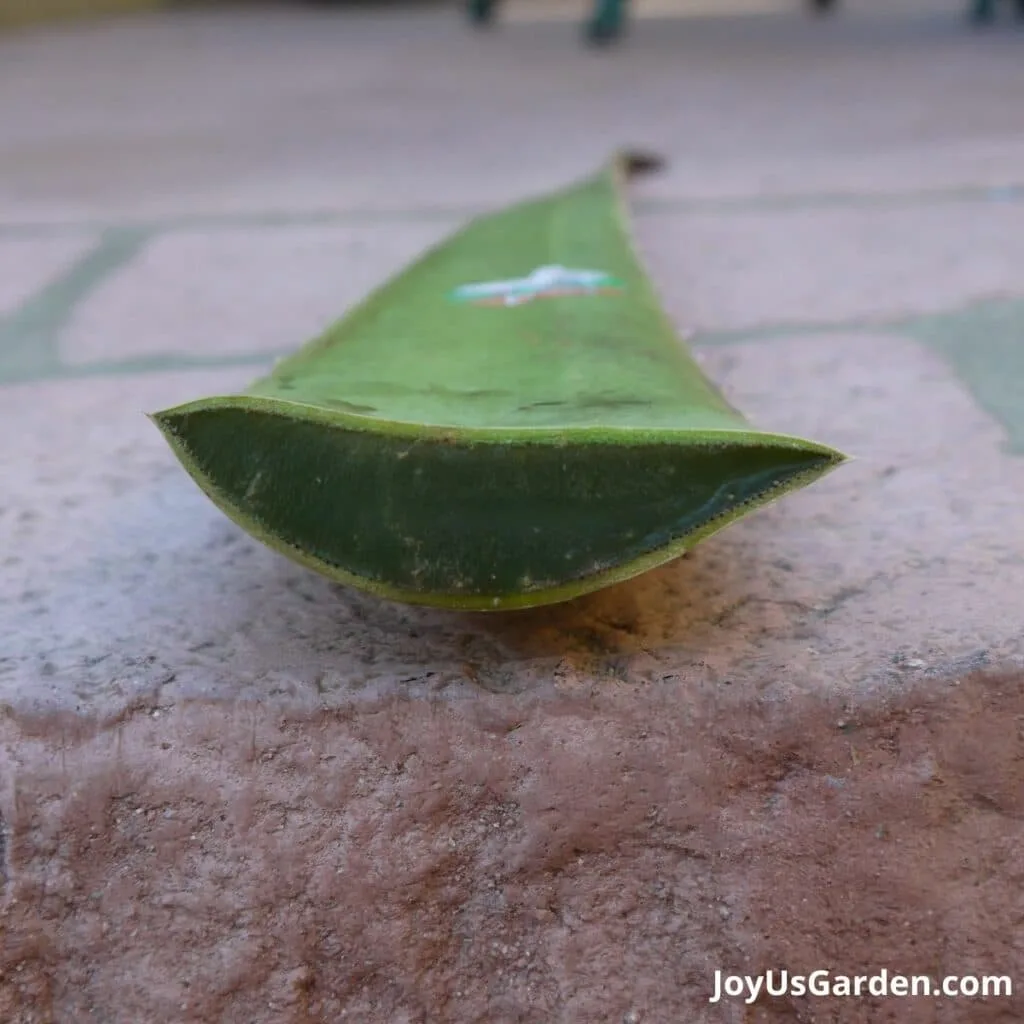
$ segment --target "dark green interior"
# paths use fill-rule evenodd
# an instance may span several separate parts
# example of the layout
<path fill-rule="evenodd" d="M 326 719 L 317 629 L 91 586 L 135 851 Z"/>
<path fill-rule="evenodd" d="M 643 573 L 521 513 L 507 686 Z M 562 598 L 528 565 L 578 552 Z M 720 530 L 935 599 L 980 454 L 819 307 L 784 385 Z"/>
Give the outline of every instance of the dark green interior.
<path fill-rule="evenodd" d="M 828 455 L 780 446 L 745 444 L 705 446 L 664 443 L 491 443 L 408 438 L 305 421 L 279 414 L 229 408 L 160 415 L 160 425 L 184 447 L 222 507 L 255 522 L 266 535 L 347 573 L 397 590 L 488 597 L 542 590 L 591 576 L 659 550 L 752 500 L 827 467 Z"/>

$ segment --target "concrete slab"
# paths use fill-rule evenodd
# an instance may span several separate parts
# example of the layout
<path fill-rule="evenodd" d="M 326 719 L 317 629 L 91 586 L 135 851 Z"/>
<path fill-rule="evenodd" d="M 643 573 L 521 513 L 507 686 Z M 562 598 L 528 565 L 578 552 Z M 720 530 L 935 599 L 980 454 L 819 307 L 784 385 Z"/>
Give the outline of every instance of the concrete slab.
<path fill-rule="evenodd" d="M 715 970 L 775 968 L 1012 974 L 1022 961 L 1017 883 L 1020 677 L 973 672 L 1024 665 L 1024 401 L 1024 158 L 1020 32 L 966 33 L 956 4 L 864 0 L 830 23 L 776 14 L 640 19 L 624 47 L 599 55 L 578 50 L 573 26 L 518 18 L 483 37 L 465 32 L 452 10 L 314 10 L 296 5 L 161 15 L 0 38 L 0 752 L 0 1017 L 5 1021 L 397 1021 L 740 1022 L 749 1008 L 709 1004 Z M 856 456 L 842 471 L 717 536 L 678 563 L 570 605 L 503 616 L 454 615 L 384 603 L 328 583 L 250 541 L 200 495 L 143 413 L 207 393 L 236 390 L 475 210 L 571 180 L 626 142 L 665 152 L 671 169 L 636 187 L 637 241 L 667 306 L 712 376 L 759 426 L 816 437 Z M 760 1020 L 946 1021 L 1020 1018 L 1022 990 L 997 1002 L 768 1000 Z"/>
<path fill-rule="evenodd" d="M 807 326 L 902 323 L 930 315 L 957 311 L 983 301 L 1024 296 L 1024 285 L 1016 268 L 1024 262 L 1024 202 L 987 201 L 910 202 L 897 209 L 866 206 L 759 210 L 734 210 L 681 214 L 665 211 L 660 217 L 645 216 L 638 227 L 652 266 L 670 269 L 674 279 L 662 285 L 679 320 L 701 333 L 754 331 L 766 325 Z"/>
<path fill-rule="evenodd" d="M 337 226 L 283 226 L 270 231 L 260 226 L 168 232 L 153 238 L 123 272 L 110 275 L 75 311 L 62 338 L 62 356 L 67 365 L 80 366 L 106 359 L 167 355 L 216 356 L 276 354 L 294 349 L 297 338 L 313 338 L 337 318 L 339 309 L 348 309 L 451 230 L 447 224 L 384 224 Z"/>

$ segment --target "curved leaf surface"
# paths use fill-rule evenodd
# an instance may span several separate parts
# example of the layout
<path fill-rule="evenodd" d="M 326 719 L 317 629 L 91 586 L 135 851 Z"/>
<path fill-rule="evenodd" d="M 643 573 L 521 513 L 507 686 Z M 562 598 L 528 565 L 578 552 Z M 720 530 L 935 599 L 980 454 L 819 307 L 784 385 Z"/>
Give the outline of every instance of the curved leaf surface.
<path fill-rule="evenodd" d="M 484 611 L 563 601 L 638 574 L 675 557 L 734 520 L 831 470 L 845 458 L 834 449 L 804 439 L 754 430 L 703 374 L 668 322 L 629 240 L 622 201 L 624 181 L 640 159 L 621 154 L 597 174 L 573 187 L 475 220 L 384 285 L 338 322 L 241 394 L 200 399 L 153 416 L 188 472 L 217 505 L 248 532 L 297 561 L 336 579 L 394 600 Z"/>

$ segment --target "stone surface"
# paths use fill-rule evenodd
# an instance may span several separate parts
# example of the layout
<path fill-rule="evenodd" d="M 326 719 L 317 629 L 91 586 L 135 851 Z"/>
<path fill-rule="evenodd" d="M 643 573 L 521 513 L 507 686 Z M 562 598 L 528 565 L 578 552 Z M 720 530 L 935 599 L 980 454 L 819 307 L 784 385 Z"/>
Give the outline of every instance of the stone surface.
<path fill-rule="evenodd" d="M 896 208 L 872 207 L 719 211 L 644 217 L 640 230 L 650 262 L 662 270 L 666 300 L 682 322 L 700 331 L 752 331 L 766 324 L 789 326 L 885 323 L 956 311 L 973 304 L 1020 293 L 1019 265 L 1024 264 L 1024 203 L 977 200 L 906 204 Z M 812 257 L 815 270 L 807 272 Z"/>
<path fill-rule="evenodd" d="M 1024 796 L 1019 726 L 1024 709 L 1024 677 L 967 677 L 953 685 L 916 684 L 879 707 L 855 709 L 811 695 L 772 705 L 734 698 L 727 687 L 680 689 L 655 683 L 636 692 L 593 680 L 581 690 L 563 680 L 556 699 L 489 694 L 454 703 L 395 698 L 360 710 L 282 714 L 272 700 L 235 707 L 218 702 L 139 705 L 100 725 L 70 715 L 0 720 L 0 761 L 7 843 L 0 973 L 0 1013 L 5 1021 L 334 1022 L 668 1022 L 910 1024 L 1003 1023 L 1023 1014 L 1020 853 Z M 928 985 L 918 998 L 828 998 L 778 990 L 782 969 L 804 977 L 825 970 L 829 979 L 900 975 Z M 754 977 L 773 970 L 775 993 L 750 1006 L 736 996 L 715 1002 L 715 971 Z M 986 998 L 942 998 L 937 987 L 949 978 L 1012 986 Z"/>
<path fill-rule="evenodd" d="M 5 238 L 0 246 L 0 316 L 9 317 L 53 279 L 58 277 L 85 254 L 96 243 L 87 235 L 67 235 L 60 237 Z"/>
<path fill-rule="evenodd" d="M 1008 973 L 1019 963 L 1018 677 L 972 675 L 1024 665 L 1024 344 L 1023 37 L 1008 25 L 972 34 L 954 3 L 864 0 L 833 21 L 811 20 L 780 4 L 712 19 L 693 0 L 677 18 L 641 16 L 620 49 L 586 53 L 558 11 L 519 5 L 494 33 L 469 34 L 451 9 L 262 7 L 164 14 L 0 36 L 0 891 L 0 1017 L 6 1021 L 439 1021 L 936 1021 L 1017 1019 L 1017 1003 L 770 1001 L 753 1009 L 707 1004 L 716 967 Z M 252 542 L 201 496 L 143 413 L 246 383 L 475 211 L 571 181 L 625 142 L 665 153 L 667 172 L 638 182 L 630 204 L 638 245 L 669 311 L 712 376 L 759 427 L 804 434 L 847 450 L 855 461 L 651 574 L 565 606 L 508 615 L 457 615 L 384 603 L 328 583 Z M 155 934 L 176 950 L 175 971 L 152 974 Z"/>
<path fill-rule="evenodd" d="M 263 352 L 278 353 L 294 347 L 295 339 L 315 336 L 348 308 L 453 229 L 450 224 L 426 224 L 281 227 L 271 232 L 259 227 L 229 228 L 216 232 L 191 230 L 164 233 L 148 242 L 129 267 L 107 279 L 76 311 L 62 340 L 65 362 L 80 365 L 116 357 L 175 355 L 251 355 Z"/>

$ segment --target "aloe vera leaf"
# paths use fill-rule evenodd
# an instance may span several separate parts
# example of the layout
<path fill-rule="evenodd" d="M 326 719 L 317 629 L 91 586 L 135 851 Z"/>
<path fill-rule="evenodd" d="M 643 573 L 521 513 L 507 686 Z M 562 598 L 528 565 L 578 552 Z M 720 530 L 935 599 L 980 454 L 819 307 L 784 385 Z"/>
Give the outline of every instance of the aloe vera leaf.
<path fill-rule="evenodd" d="M 152 416 L 191 476 L 220 509 L 259 540 L 315 571 L 390 599 L 473 611 L 520 608 L 567 600 L 650 570 L 760 506 L 813 481 L 843 461 L 842 453 L 812 441 L 754 430 L 705 376 L 668 323 L 629 240 L 622 197 L 626 176 L 641 160 L 621 153 L 597 174 L 565 190 L 476 219 L 384 285 L 337 323 L 240 394 L 202 398 Z"/>

